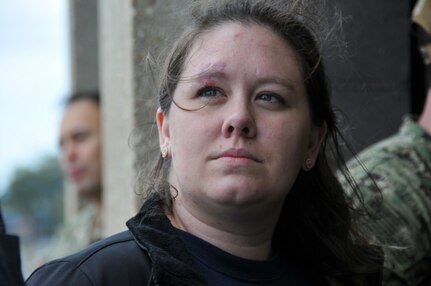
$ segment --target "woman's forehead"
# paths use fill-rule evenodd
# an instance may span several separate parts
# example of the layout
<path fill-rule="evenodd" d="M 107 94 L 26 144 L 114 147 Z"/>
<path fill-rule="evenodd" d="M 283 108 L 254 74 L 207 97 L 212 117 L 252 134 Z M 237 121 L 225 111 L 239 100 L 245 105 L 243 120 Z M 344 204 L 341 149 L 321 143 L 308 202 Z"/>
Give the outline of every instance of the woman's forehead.
<path fill-rule="evenodd" d="M 229 22 L 202 33 L 191 47 L 188 57 L 184 62 L 183 77 L 192 78 L 207 76 L 205 77 L 213 76 L 222 77 L 227 74 L 242 72 L 247 73 L 256 73 L 257 75 L 264 76 L 282 77 L 286 75 L 293 80 L 300 80 L 302 77 L 299 72 L 299 66 L 296 53 L 290 45 L 289 45 L 277 34 L 264 25 L 252 24 L 245 24 L 233 22 Z"/>

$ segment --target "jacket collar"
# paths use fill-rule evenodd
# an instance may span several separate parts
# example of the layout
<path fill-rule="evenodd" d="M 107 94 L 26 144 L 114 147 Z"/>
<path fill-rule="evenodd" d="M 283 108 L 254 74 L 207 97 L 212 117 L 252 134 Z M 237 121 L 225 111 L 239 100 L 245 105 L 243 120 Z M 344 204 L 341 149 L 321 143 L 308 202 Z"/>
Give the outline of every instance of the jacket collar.
<path fill-rule="evenodd" d="M 146 251 L 152 263 L 152 279 L 155 284 L 162 285 L 194 285 L 198 286 L 207 284 L 194 268 L 192 259 L 185 248 L 182 241 L 177 235 L 174 228 L 166 216 L 162 206 L 162 200 L 158 194 L 152 194 L 145 202 L 138 214 L 127 222 L 127 225 L 140 247 Z"/>

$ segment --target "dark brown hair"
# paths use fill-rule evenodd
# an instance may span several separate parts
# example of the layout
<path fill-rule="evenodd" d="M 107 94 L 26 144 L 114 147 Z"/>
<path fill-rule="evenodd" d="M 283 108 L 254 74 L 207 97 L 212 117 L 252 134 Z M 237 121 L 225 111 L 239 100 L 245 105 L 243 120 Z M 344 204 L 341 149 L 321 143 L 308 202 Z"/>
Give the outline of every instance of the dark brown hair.
<path fill-rule="evenodd" d="M 98 106 L 100 105 L 100 96 L 98 92 L 96 91 L 82 91 L 78 92 L 72 93 L 66 100 L 64 105 L 69 106 L 73 103 L 83 100 L 88 100 L 94 103 Z"/>
<path fill-rule="evenodd" d="M 294 259 L 312 274 L 329 277 L 347 285 L 369 285 L 370 276 L 379 275 L 381 263 L 378 250 L 368 244 L 366 240 L 357 230 L 355 220 L 358 210 L 353 207 L 352 199 L 347 197 L 334 174 L 334 168 L 338 169 L 352 186 L 353 197 L 359 196 L 357 187 L 347 170 L 339 145 L 344 140 L 337 126 L 337 119 L 331 103 L 322 55 L 323 43 L 327 43 L 330 30 L 322 31 L 322 21 L 326 19 L 321 6 L 317 7 L 315 1 L 262 0 L 215 0 L 211 1 L 194 1 L 191 11 L 193 22 L 179 38 L 168 55 L 162 73 L 158 97 L 159 105 L 162 111 L 167 114 L 173 101 L 172 96 L 180 79 L 190 49 L 199 35 L 226 22 L 238 22 L 248 25 L 253 24 L 264 25 L 272 30 L 291 46 L 298 56 L 313 123 L 317 126 L 327 125 L 327 134 L 320 151 L 314 168 L 307 172 L 301 171 L 287 197 L 273 237 L 274 246 Z M 162 193 L 169 209 L 171 197 L 170 188 L 165 178 L 169 167 L 169 162 L 160 158 L 152 174 L 153 185 L 149 188 Z"/>

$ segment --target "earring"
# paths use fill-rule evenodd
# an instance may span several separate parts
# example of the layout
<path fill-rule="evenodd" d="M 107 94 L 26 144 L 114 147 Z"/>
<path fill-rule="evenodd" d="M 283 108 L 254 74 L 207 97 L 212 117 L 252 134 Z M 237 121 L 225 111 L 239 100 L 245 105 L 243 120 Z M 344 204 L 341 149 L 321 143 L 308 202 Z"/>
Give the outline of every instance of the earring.
<path fill-rule="evenodd" d="M 313 167 L 313 162 L 311 158 L 307 158 L 305 162 L 305 171 L 308 171 L 312 169 Z"/>
<path fill-rule="evenodd" d="M 168 155 L 168 149 L 167 144 L 164 144 L 161 149 L 161 155 L 163 159 L 166 159 Z"/>

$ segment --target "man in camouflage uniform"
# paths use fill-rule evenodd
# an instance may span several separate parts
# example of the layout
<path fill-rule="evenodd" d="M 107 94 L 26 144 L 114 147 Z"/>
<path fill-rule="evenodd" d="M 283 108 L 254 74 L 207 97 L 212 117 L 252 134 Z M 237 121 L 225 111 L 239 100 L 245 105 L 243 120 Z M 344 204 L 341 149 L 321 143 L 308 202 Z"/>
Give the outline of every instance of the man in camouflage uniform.
<path fill-rule="evenodd" d="M 381 195 L 375 185 L 356 160 L 349 162 L 348 166 L 350 171 L 361 189 L 366 204 L 372 215 L 363 221 L 363 230 L 373 235 L 376 242 L 382 244 L 385 251 L 385 267 L 384 280 L 386 285 L 431 285 L 431 137 L 416 123 L 411 119 L 406 117 L 400 129 L 399 133 L 366 149 L 359 155 L 359 159 L 364 165 L 382 192 Z M 431 91 L 427 97 L 431 100 Z"/>
<path fill-rule="evenodd" d="M 65 256 L 78 251 L 92 243 L 102 238 L 101 227 L 101 207 L 102 185 L 101 174 L 102 170 L 101 163 L 101 146 L 100 107 L 100 95 L 96 92 L 81 92 L 72 94 L 67 100 L 66 108 L 61 121 L 60 130 L 60 163 L 69 186 L 76 194 L 80 205 L 78 212 L 74 216 L 67 218 L 65 222 L 56 233 L 49 248 L 49 253 L 44 257 L 42 262 Z"/>
<path fill-rule="evenodd" d="M 368 172 L 355 159 L 349 162 L 348 167 L 358 185 L 361 190 L 365 204 L 372 215 L 363 219 L 361 226 L 364 232 L 371 235 L 375 242 L 382 245 L 385 253 L 384 285 L 431 285 L 431 87 L 429 87 L 425 106 L 422 113 L 417 122 L 411 117 L 406 116 L 398 133 L 384 140 L 373 145 L 360 153 L 358 158 Z M 428 85 L 431 84 L 430 76 L 431 72 L 431 53 L 427 54 L 431 46 L 431 26 L 427 26 L 431 20 L 431 0 L 417 1 L 413 16 L 413 21 L 420 25 L 424 35 L 428 38 L 427 43 L 420 43 L 421 49 L 427 69 Z M 347 182 L 341 182 L 347 187 Z"/>

